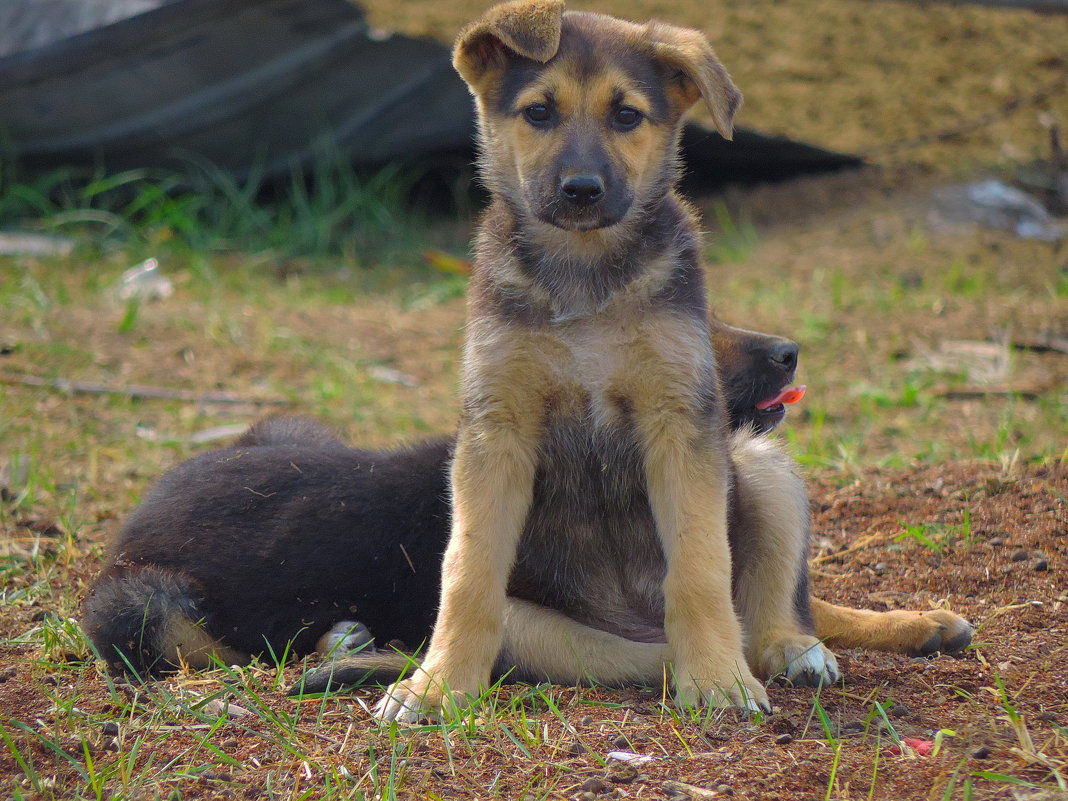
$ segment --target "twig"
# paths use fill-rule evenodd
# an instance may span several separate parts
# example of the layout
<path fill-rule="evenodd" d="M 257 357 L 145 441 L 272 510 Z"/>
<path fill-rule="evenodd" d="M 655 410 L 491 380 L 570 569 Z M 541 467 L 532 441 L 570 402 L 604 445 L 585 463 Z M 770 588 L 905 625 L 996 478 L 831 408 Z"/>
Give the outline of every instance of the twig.
<path fill-rule="evenodd" d="M 944 398 L 948 400 L 979 400 L 992 397 L 1016 397 L 1031 401 L 1037 400 L 1048 387 L 1015 388 L 1004 386 L 991 386 L 989 387 L 964 387 L 939 389 L 932 392 L 935 396 Z"/>
<path fill-rule="evenodd" d="M 1033 337 L 1016 339 L 1010 343 L 1014 349 L 1021 350 L 1029 350 L 1037 352 L 1055 352 L 1064 354 L 1068 354 L 1068 338 L 1051 336 L 1053 335 L 1045 334 Z"/>
<path fill-rule="evenodd" d="M 45 387 L 68 393 L 81 394 L 98 394 L 119 395 L 133 398 L 178 400 L 183 402 L 225 404 L 274 405 L 290 405 L 291 401 L 279 398 L 251 398 L 228 392 L 211 392 L 200 394 L 194 391 L 156 387 L 143 385 L 129 385 L 125 387 L 111 386 L 92 382 L 76 381 L 62 378 L 48 379 L 31 375 L 0 374 L 0 384 Z"/>

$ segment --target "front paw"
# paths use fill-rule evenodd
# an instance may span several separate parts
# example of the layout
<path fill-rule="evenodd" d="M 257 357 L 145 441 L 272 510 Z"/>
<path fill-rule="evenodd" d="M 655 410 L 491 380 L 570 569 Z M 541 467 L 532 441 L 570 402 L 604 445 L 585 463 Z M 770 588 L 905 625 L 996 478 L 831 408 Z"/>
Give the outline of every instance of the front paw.
<path fill-rule="evenodd" d="M 723 708 L 734 707 L 745 713 L 764 711 L 771 712 L 771 704 L 763 683 L 754 676 L 744 664 L 739 663 L 731 670 L 706 669 L 702 671 L 676 666 L 675 675 L 675 704 L 682 708 L 704 706 Z"/>
<path fill-rule="evenodd" d="M 423 721 L 456 720 L 477 695 L 477 690 L 455 689 L 437 675 L 426 672 L 423 668 L 417 668 L 414 675 L 407 679 L 393 684 L 375 706 L 373 715 L 382 720 L 414 724 Z"/>
<path fill-rule="evenodd" d="M 828 685 L 837 681 L 840 674 L 835 656 L 815 637 L 803 634 L 792 634 L 778 638 L 758 650 L 754 670 L 769 679 L 781 676 L 794 686 L 813 686 Z"/>

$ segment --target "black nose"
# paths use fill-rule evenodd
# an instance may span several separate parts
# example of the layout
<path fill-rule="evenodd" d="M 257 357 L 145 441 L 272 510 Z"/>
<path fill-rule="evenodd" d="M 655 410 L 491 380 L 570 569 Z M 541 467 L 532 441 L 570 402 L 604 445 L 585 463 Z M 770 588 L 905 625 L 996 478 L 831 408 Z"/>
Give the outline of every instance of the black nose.
<path fill-rule="evenodd" d="M 799 351 L 799 347 L 796 343 L 789 340 L 784 339 L 769 346 L 767 351 L 768 359 L 778 366 L 785 372 L 791 372 L 796 369 Z"/>
<path fill-rule="evenodd" d="M 591 206 L 604 196 L 604 184 L 602 178 L 597 175 L 575 175 L 563 179 L 561 183 L 561 191 L 564 197 L 571 203 L 578 206 Z"/>

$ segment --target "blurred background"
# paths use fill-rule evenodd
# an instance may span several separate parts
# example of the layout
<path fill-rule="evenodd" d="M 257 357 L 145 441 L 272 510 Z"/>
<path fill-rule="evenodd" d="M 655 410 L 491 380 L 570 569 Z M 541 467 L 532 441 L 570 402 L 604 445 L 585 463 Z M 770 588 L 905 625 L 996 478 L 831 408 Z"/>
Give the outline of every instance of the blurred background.
<path fill-rule="evenodd" d="M 385 445 L 451 428 L 471 224 L 484 200 L 474 176 L 470 100 L 448 63 L 451 38 L 485 5 L 474 0 L 348 3 L 343 0 L 15 0 L 0 7 L 0 382 L 0 434 L 8 484 L 24 485 L 28 462 L 45 463 L 54 483 L 96 487 L 109 502 L 120 485 L 132 496 L 165 464 L 228 435 L 267 410 L 290 409 L 323 416 L 361 444 Z M 1068 112 L 1068 15 L 1053 2 L 1019 6 L 857 0 L 649 2 L 571 3 L 636 19 L 655 17 L 706 31 L 745 95 L 736 142 L 719 140 L 698 110 L 686 136 L 687 188 L 703 211 L 712 304 L 727 322 L 793 337 L 802 347 L 800 378 L 810 389 L 783 429 L 797 457 L 808 467 L 847 476 L 874 466 L 902 466 L 965 457 L 1008 462 L 1059 458 L 1068 428 L 1068 257 L 1064 249 L 1068 175 L 1061 138 Z"/>

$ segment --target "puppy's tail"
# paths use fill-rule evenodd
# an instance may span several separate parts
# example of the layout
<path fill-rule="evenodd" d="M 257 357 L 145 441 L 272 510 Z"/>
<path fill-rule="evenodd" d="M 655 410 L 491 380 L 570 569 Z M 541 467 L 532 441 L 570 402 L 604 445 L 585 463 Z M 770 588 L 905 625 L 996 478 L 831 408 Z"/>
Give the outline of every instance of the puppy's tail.
<path fill-rule="evenodd" d="M 184 665 L 199 668 L 211 666 L 214 657 L 230 663 L 247 662 L 247 656 L 225 646 L 204 630 L 203 596 L 193 580 L 181 574 L 151 566 L 132 566 L 124 570 L 106 572 L 94 585 L 84 603 L 82 625 L 98 653 L 113 672 L 130 674 L 145 679 L 172 672 Z"/>
<path fill-rule="evenodd" d="M 242 447 L 261 446 L 296 445 L 309 446 L 335 446 L 342 447 L 343 443 L 336 432 L 323 424 L 311 418 L 297 415 L 282 415 L 266 418 L 255 423 L 234 443 Z"/>
<path fill-rule="evenodd" d="M 332 690 L 369 684 L 389 684 L 413 672 L 419 663 L 418 658 L 396 651 L 370 651 L 338 658 L 305 673 L 288 691 L 289 696 L 328 692 Z"/>

